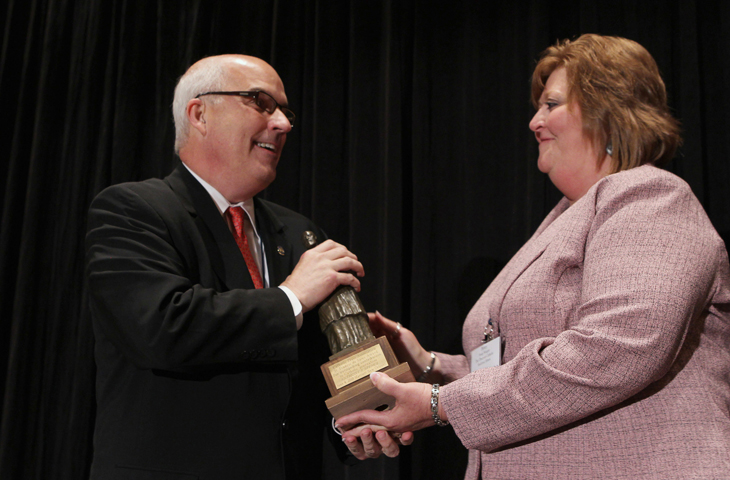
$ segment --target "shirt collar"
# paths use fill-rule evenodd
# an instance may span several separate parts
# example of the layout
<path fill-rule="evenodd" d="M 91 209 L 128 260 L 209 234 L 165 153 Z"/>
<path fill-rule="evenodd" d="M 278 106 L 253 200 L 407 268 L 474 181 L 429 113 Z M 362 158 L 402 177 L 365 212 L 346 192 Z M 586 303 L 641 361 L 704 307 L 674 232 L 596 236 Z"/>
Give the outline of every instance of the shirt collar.
<path fill-rule="evenodd" d="M 204 187 L 211 197 L 216 205 L 222 216 L 229 207 L 239 206 L 242 207 L 247 214 L 256 234 L 258 235 L 256 228 L 254 205 L 253 197 L 242 202 L 235 204 L 230 203 L 219 191 L 200 177 L 189 167 L 183 162 L 182 162 L 185 167 L 202 186 Z"/>

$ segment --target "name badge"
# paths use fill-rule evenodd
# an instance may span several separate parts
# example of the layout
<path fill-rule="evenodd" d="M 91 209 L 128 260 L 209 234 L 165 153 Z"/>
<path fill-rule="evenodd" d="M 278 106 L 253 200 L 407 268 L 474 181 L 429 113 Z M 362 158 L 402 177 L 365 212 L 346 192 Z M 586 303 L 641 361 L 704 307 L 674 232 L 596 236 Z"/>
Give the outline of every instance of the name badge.
<path fill-rule="evenodd" d="M 471 358 L 471 372 L 473 372 L 485 368 L 499 366 L 501 359 L 501 344 L 500 337 L 496 337 L 472 351 Z"/>

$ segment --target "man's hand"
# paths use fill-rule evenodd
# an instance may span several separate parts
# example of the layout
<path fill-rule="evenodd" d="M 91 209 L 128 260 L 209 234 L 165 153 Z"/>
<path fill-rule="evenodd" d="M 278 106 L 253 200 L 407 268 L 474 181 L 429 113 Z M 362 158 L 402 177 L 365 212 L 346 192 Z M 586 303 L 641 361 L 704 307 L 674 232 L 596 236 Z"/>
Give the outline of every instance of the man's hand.
<path fill-rule="evenodd" d="M 371 425 L 363 425 L 356 430 L 349 433 L 343 434 L 343 441 L 350 451 L 357 459 L 362 460 L 379 457 L 382 453 L 391 458 L 398 456 L 400 452 L 400 445 L 409 445 L 413 442 L 414 436 L 412 432 L 398 433 L 387 432 L 383 427 Z"/>
<path fill-rule="evenodd" d="M 309 311 L 321 302 L 340 285 L 349 285 L 359 292 L 360 283 L 357 277 L 348 272 L 354 272 L 359 278 L 364 275 L 363 267 L 354 254 L 345 247 L 331 240 L 328 240 L 305 252 L 301 257 L 293 271 L 281 285 L 289 288 L 300 301 L 304 312 Z"/>

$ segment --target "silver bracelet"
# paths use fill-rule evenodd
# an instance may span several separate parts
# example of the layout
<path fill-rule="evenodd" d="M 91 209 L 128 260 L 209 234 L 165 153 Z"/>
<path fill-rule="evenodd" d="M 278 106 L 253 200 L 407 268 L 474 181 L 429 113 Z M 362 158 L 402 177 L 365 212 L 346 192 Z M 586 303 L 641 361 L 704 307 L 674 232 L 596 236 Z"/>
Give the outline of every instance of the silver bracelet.
<path fill-rule="evenodd" d="M 434 366 L 436 357 L 434 353 L 432 352 L 431 351 L 430 358 L 431 356 L 431 361 L 430 365 L 427 366 L 418 378 L 417 381 L 420 382 L 424 381 L 429 373 L 431 372 Z"/>
<path fill-rule="evenodd" d="M 448 425 L 450 423 L 447 421 L 443 421 L 440 417 L 438 413 L 439 386 L 440 384 L 433 384 L 432 388 L 431 399 L 431 407 L 432 417 L 436 425 L 443 427 Z"/>

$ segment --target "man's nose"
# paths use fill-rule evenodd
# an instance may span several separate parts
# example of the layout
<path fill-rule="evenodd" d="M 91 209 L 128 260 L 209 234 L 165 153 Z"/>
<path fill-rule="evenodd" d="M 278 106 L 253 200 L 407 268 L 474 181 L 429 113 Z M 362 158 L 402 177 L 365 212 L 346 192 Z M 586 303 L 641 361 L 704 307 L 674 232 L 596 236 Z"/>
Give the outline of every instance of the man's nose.
<path fill-rule="evenodd" d="M 271 115 L 269 122 L 270 128 L 287 133 L 292 130 L 292 126 L 289 120 L 286 116 L 281 109 L 277 108 Z"/>

